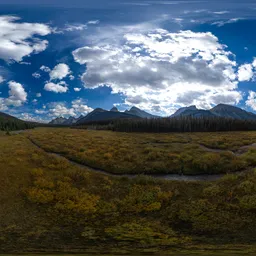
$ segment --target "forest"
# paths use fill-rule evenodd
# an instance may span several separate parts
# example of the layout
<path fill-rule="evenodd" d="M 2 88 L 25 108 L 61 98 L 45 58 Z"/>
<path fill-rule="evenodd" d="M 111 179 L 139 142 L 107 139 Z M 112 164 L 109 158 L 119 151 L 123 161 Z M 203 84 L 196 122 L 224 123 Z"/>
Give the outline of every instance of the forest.
<path fill-rule="evenodd" d="M 23 121 L 19 119 L 13 117 L 3 113 L 0 113 L 0 131 L 4 131 L 8 132 L 10 131 L 21 130 L 30 129 L 35 127 L 39 125 L 40 124 L 35 124 L 37 123 Z"/>
<path fill-rule="evenodd" d="M 198 117 L 184 116 L 186 117 L 164 118 L 157 118 L 147 119 L 143 118 L 137 119 L 127 119 L 113 120 L 93 122 L 78 126 L 77 128 L 93 129 L 106 130 L 110 130 L 122 132 L 147 132 L 156 133 L 179 132 L 207 132 L 230 131 L 252 131 L 256 130 L 256 120 L 242 120 L 230 118 L 216 117 Z"/>

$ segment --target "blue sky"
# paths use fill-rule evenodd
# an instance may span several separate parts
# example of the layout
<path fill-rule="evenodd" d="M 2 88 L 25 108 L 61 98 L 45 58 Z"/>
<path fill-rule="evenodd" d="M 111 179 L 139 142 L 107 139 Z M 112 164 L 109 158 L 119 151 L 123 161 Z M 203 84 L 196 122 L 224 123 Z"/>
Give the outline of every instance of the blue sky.
<path fill-rule="evenodd" d="M 134 105 L 149 112 L 164 116 L 172 114 L 177 108 L 195 104 L 199 108 L 208 109 L 219 103 L 236 105 L 252 112 L 256 112 L 256 90 L 255 85 L 256 63 L 256 36 L 254 32 L 256 25 L 256 3 L 252 1 L 195 1 L 113 0 L 108 1 L 98 0 L 91 1 L 71 0 L 23 0 L 22 4 L 17 0 L 0 0 L 0 110 L 27 120 L 47 121 L 58 116 L 75 116 L 84 115 L 98 107 L 109 109 L 115 104 L 122 111 Z"/>

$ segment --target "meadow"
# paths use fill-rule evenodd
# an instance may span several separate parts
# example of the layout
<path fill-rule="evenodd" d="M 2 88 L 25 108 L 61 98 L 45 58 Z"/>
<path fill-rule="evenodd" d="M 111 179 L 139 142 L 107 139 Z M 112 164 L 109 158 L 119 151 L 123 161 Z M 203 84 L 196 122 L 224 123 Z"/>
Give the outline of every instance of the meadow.
<path fill-rule="evenodd" d="M 34 145 L 29 138 L 33 139 L 45 149 L 60 152 L 70 157 L 89 151 L 94 160 L 99 156 L 105 161 L 97 167 L 106 166 L 106 159 L 112 159 L 103 154 L 112 154 L 113 158 L 118 149 L 123 150 L 116 159 L 123 160 L 127 152 L 133 156 L 130 158 L 131 166 L 136 164 L 133 157 L 138 161 L 145 154 L 143 148 L 148 147 L 161 152 L 181 152 L 181 148 L 191 147 L 189 152 L 199 144 L 240 152 L 242 146 L 252 144 L 256 137 L 255 133 L 236 133 L 235 138 L 229 133 L 219 135 L 219 144 L 215 146 L 213 134 L 173 134 L 151 135 L 142 134 L 130 135 L 118 133 L 90 131 L 78 131 L 71 129 L 41 128 L 9 136 L 0 133 L 0 252 L 76 252 L 120 254 L 132 252 L 155 253 L 164 252 L 170 255 L 178 251 L 202 250 L 206 252 L 214 250 L 223 252 L 232 250 L 233 254 L 243 252 L 256 252 L 256 172 L 253 167 L 241 174 L 229 174 L 214 182 L 184 182 L 160 180 L 140 174 L 134 179 L 113 177 L 97 173 L 70 163 L 67 159 L 50 154 Z M 165 147 L 166 143 L 180 143 L 176 148 Z M 244 147 L 246 154 L 253 154 L 250 149 Z M 116 161 L 119 165 L 128 170 L 124 163 Z M 149 145 L 141 144 L 147 141 Z"/>
<path fill-rule="evenodd" d="M 30 138 L 41 147 L 50 152 L 59 153 L 76 162 L 116 174 L 183 174 L 187 175 L 231 173 L 243 170 L 252 167 L 256 167 L 256 144 L 252 145 L 256 140 L 256 132 L 233 132 L 211 133 L 177 133 L 159 134 L 137 133 L 126 133 L 106 131 L 83 130 L 63 128 L 40 128 L 29 132 Z"/>

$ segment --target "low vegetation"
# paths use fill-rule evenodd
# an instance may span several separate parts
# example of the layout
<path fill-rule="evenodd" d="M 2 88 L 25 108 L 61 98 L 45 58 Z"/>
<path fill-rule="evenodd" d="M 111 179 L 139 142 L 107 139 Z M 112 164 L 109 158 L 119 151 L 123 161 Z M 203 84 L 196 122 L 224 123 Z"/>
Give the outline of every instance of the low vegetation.
<path fill-rule="evenodd" d="M 163 251 L 172 252 L 181 248 L 210 248 L 224 248 L 251 249 L 255 248 L 256 226 L 256 171 L 252 170 L 239 175 L 230 174 L 215 182 L 181 182 L 158 180 L 149 177 L 139 176 L 133 179 L 125 178 L 115 178 L 90 171 L 72 164 L 64 158 L 49 154 L 38 148 L 28 140 L 27 133 L 9 136 L 1 134 L 0 139 L 0 178 L 1 182 L 0 193 L 0 252 L 51 251 L 122 253 L 131 251 L 150 252 L 156 252 Z M 73 142 L 76 138 L 73 130 L 65 129 L 40 129 L 30 132 L 31 136 L 43 145 L 44 140 L 48 140 L 47 148 L 51 146 L 54 138 L 59 140 L 59 146 L 65 150 L 63 143 Z M 91 145 L 95 144 L 97 135 L 102 147 L 116 135 L 109 133 L 104 133 L 104 139 L 102 133 L 82 131 L 79 135 L 82 140 L 92 140 Z M 195 135 L 188 134 L 184 137 L 177 134 L 172 136 L 172 143 L 192 141 L 202 141 L 201 134 Z M 138 142 L 148 140 L 152 143 L 153 137 L 143 135 L 139 135 L 133 139 Z M 125 133 L 113 146 L 121 146 L 120 142 L 128 143 Z M 161 135 L 155 143 L 171 139 Z M 241 133 L 236 135 L 242 138 L 255 135 Z M 78 143 L 79 151 L 82 146 Z M 86 137 L 86 132 L 91 135 Z"/>
<path fill-rule="evenodd" d="M 172 173 L 193 175 L 198 174 L 211 174 L 230 173 L 239 171 L 256 166 L 256 150 L 255 146 L 248 146 L 256 141 L 256 132 L 205 133 L 171 133 L 167 134 L 125 133 L 119 133 L 108 131 L 104 131 L 82 130 L 62 128 L 54 129 L 42 128 L 29 132 L 31 139 L 47 151 L 60 153 L 76 162 L 117 174 L 174 174 Z"/>

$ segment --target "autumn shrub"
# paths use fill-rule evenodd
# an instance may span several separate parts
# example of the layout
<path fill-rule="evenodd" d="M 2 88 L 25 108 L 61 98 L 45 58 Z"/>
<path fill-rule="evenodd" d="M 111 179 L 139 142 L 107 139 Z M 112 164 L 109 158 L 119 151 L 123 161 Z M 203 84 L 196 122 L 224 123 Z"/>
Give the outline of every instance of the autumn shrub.
<path fill-rule="evenodd" d="M 156 229 L 147 223 L 129 222 L 130 223 L 125 223 L 121 225 L 118 225 L 114 227 L 105 228 L 105 232 L 109 237 L 118 241 L 128 242 L 143 245 L 167 245 L 182 244 L 182 239 L 177 236 L 174 231 L 169 228 L 162 232 Z"/>

